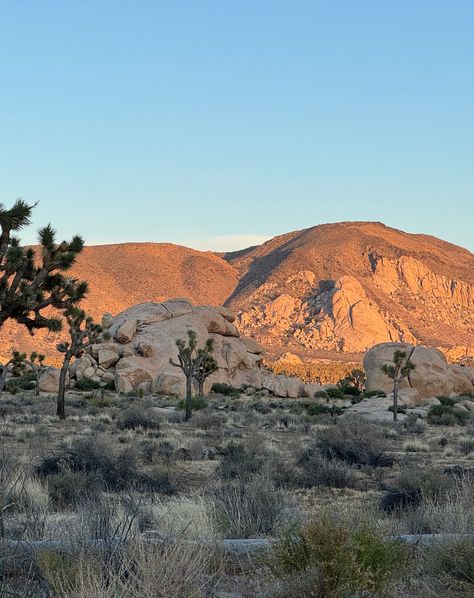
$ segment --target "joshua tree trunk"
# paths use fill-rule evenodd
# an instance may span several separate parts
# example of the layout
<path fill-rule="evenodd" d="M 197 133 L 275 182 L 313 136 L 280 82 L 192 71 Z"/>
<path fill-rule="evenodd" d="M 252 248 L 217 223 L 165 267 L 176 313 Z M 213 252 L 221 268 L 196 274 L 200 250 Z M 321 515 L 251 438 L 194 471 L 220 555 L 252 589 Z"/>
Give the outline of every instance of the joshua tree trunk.
<path fill-rule="evenodd" d="M 65 401 L 66 379 L 70 363 L 70 359 L 65 359 L 61 368 L 59 381 L 59 385 L 57 407 L 57 416 L 61 419 L 65 419 Z"/>
<path fill-rule="evenodd" d="M 394 383 L 393 396 L 393 421 L 396 422 L 398 421 L 398 401 L 399 385 L 399 381 L 395 379 Z"/>
<path fill-rule="evenodd" d="M 0 398 L 2 397 L 3 391 L 6 383 L 6 379 L 8 371 L 6 367 L 4 367 L 1 372 L 0 377 Z"/>
<path fill-rule="evenodd" d="M 192 376 L 190 375 L 186 377 L 186 390 L 185 413 L 185 421 L 190 421 L 192 414 Z"/>
<path fill-rule="evenodd" d="M 35 396 L 39 396 L 40 395 L 40 391 L 39 384 L 41 371 L 38 368 L 35 373 Z"/>
<path fill-rule="evenodd" d="M 204 379 L 200 379 L 198 383 L 198 395 L 201 399 L 204 395 L 204 384 L 205 380 Z"/>

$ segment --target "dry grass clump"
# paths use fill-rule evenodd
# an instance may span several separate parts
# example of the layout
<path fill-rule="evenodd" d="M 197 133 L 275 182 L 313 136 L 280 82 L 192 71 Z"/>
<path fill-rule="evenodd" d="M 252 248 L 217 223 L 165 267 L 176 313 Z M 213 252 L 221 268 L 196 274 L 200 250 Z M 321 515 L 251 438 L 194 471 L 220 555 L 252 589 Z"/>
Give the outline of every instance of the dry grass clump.
<path fill-rule="evenodd" d="M 272 535 L 285 523 L 289 523 L 290 515 L 290 503 L 286 494 L 283 490 L 277 489 L 272 481 L 264 476 L 256 476 L 248 481 L 237 481 L 222 483 L 214 488 L 210 493 L 210 497 L 213 504 L 214 515 L 217 528 L 224 537 L 233 538 L 248 538 Z"/>
<path fill-rule="evenodd" d="M 117 418 L 117 427 L 122 430 L 131 429 L 136 429 L 140 428 L 157 430 L 160 428 L 161 420 L 153 410 L 149 409 L 145 409 L 139 406 L 133 405 L 120 412 Z"/>

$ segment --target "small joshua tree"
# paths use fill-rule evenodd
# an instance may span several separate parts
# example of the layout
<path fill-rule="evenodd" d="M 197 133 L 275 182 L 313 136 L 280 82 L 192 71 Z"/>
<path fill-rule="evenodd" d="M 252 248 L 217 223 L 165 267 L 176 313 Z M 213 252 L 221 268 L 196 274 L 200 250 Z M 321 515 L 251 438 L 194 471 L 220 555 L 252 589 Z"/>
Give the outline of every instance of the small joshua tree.
<path fill-rule="evenodd" d="M 185 421 L 189 421 L 192 415 L 192 382 L 199 374 L 200 368 L 210 354 L 210 350 L 212 350 L 212 340 L 210 339 L 207 341 L 205 349 L 197 350 L 197 340 L 196 333 L 192 330 L 188 330 L 188 345 L 181 339 L 176 340 L 176 345 L 178 349 L 178 363 L 174 362 L 172 358 L 168 359 L 170 364 L 181 369 L 185 375 L 186 381 L 185 417 Z"/>
<path fill-rule="evenodd" d="M 26 354 L 13 350 L 12 353 L 12 357 L 4 364 L 0 364 L 0 399 L 1 397 L 5 386 L 8 373 L 10 372 L 18 374 L 24 370 L 25 366 Z"/>
<path fill-rule="evenodd" d="M 63 275 L 74 265 L 78 254 L 83 251 L 84 244 L 81 237 L 76 236 L 69 242 L 56 243 L 55 231 L 50 224 L 39 231 L 40 252 L 36 253 L 35 249 L 22 246 L 19 239 L 13 234 L 30 224 L 30 218 L 35 205 L 29 205 L 22 200 L 17 200 L 11 209 L 7 209 L 0 202 L 0 328 L 7 320 L 11 319 L 26 327 L 32 335 L 36 329 L 45 328 L 51 331 L 59 331 L 62 325 L 61 319 L 51 313 L 43 314 L 43 310 L 50 307 L 59 310 L 68 309 L 80 302 L 87 292 L 87 283 Z"/>
<path fill-rule="evenodd" d="M 65 317 L 68 325 L 70 340 L 66 342 L 59 343 L 57 346 L 58 351 L 64 354 L 63 363 L 60 371 L 59 388 L 57 406 L 57 414 L 60 419 L 65 419 L 65 397 L 66 381 L 69 368 L 72 358 L 79 356 L 89 347 L 98 342 L 102 332 L 102 327 L 98 324 L 94 323 L 92 317 L 88 316 L 84 311 L 76 307 L 72 307 L 64 312 Z"/>
<path fill-rule="evenodd" d="M 204 392 L 204 385 L 207 378 L 219 368 L 217 362 L 213 356 L 213 340 L 209 338 L 204 349 L 198 349 L 198 355 L 201 359 L 201 362 L 194 376 L 194 378 L 198 386 L 198 396 L 203 398 Z"/>
<path fill-rule="evenodd" d="M 393 358 L 393 364 L 383 364 L 380 370 L 393 380 L 393 420 L 395 423 L 398 419 L 398 396 L 400 383 L 409 375 L 410 371 L 414 370 L 416 366 L 411 360 L 414 350 L 414 346 L 407 358 L 407 352 L 399 350 L 395 351 Z"/>
<path fill-rule="evenodd" d="M 32 369 L 35 374 L 35 395 L 39 396 L 40 392 L 39 383 L 42 373 L 45 371 L 47 366 L 44 363 L 45 359 L 45 355 L 40 354 L 35 351 L 31 353 L 29 362 L 28 362 Z"/>

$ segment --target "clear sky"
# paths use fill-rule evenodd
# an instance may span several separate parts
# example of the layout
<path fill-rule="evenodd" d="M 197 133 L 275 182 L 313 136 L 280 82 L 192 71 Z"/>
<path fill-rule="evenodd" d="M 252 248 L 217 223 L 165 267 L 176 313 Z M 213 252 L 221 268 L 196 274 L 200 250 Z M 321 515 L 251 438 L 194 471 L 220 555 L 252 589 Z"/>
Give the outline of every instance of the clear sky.
<path fill-rule="evenodd" d="M 474 8 L 473 0 L 56 0 L 0 0 L 0 201 L 8 204 L 18 197 L 40 202 L 35 218 L 35 226 L 51 221 L 64 237 L 80 231 L 89 243 L 137 241 L 170 241 L 206 249 L 232 249 L 253 244 L 271 236 L 320 223 L 345 220 L 376 220 L 412 232 L 426 232 L 474 250 Z"/>

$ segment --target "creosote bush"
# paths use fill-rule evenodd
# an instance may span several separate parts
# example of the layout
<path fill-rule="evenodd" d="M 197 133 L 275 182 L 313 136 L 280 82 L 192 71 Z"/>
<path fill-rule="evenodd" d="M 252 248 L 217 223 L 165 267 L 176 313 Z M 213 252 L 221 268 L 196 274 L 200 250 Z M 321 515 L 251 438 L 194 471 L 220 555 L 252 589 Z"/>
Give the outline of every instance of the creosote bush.
<path fill-rule="evenodd" d="M 320 517 L 295 529 L 290 529 L 283 534 L 276 544 L 269 560 L 270 569 L 279 577 L 290 576 L 291 584 L 299 577 L 304 577 L 312 573 L 310 579 L 313 586 L 310 590 L 315 593 L 306 595 L 334 597 L 361 595 L 373 595 L 387 590 L 392 582 L 400 577 L 405 568 L 407 557 L 406 549 L 398 543 L 385 540 L 383 533 L 370 521 L 350 526 L 340 517 L 324 512 Z M 293 595 L 289 584 L 289 596 Z"/>
<path fill-rule="evenodd" d="M 302 452 L 297 462 L 302 471 L 300 478 L 301 485 L 309 487 L 326 486 L 334 488 L 356 488 L 358 485 L 358 480 L 356 472 L 352 467 L 343 461 L 333 458 L 329 458 L 323 457 L 315 447 L 310 447 Z"/>
<path fill-rule="evenodd" d="M 428 423 L 432 425 L 442 425 L 446 426 L 461 425 L 465 425 L 470 417 L 468 412 L 459 411 L 455 409 L 454 405 L 445 402 L 440 405 L 432 405 L 429 411 L 427 418 Z"/>

